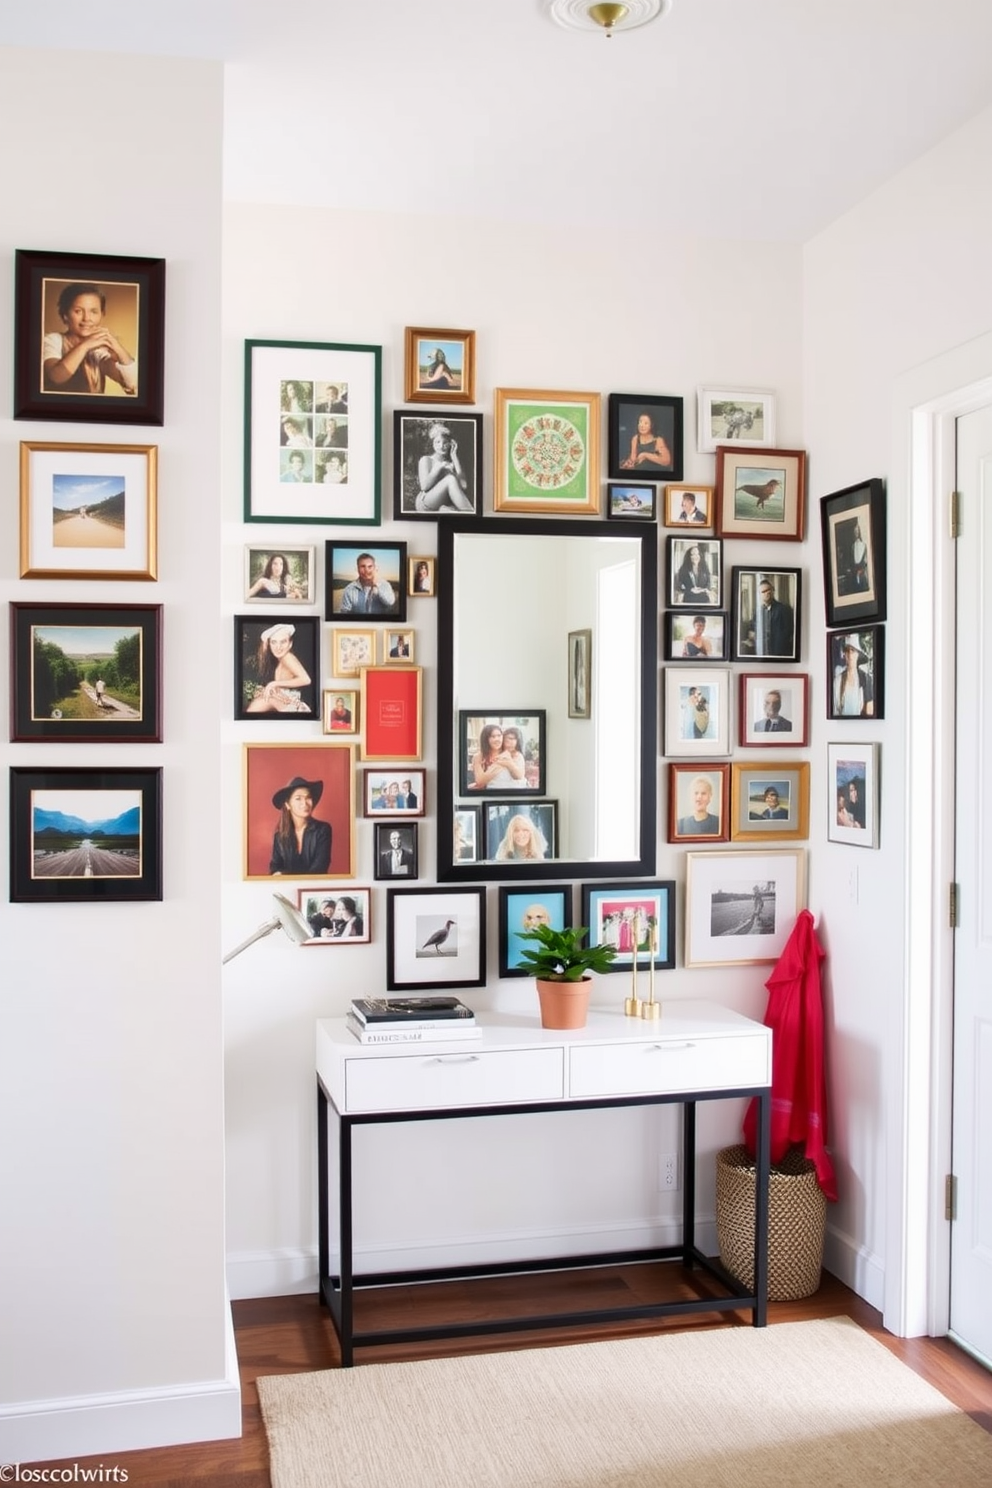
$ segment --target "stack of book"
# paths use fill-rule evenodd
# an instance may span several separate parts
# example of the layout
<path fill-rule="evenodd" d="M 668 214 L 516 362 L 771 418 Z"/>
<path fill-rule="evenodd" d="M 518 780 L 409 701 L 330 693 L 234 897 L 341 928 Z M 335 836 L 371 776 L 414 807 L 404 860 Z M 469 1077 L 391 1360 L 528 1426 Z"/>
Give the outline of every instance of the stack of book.
<path fill-rule="evenodd" d="M 439 1041 L 459 1041 L 479 1038 L 481 1033 L 471 1009 L 454 996 L 422 996 L 386 998 L 366 998 L 353 1000 L 346 1020 L 349 1031 L 363 1044 L 409 1043 Z"/>

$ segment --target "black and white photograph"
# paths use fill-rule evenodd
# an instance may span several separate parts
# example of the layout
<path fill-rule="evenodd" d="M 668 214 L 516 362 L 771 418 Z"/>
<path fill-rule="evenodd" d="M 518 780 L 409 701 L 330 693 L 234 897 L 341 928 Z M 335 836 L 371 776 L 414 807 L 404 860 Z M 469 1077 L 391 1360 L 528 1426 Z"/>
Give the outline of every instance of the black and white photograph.
<path fill-rule="evenodd" d="M 398 520 L 436 520 L 445 516 L 482 517 L 483 415 L 437 410 L 428 415 L 398 409 L 394 413 L 394 517 Z"/>
<path fill-rule="evenodd" d="M 885 516 L 885 492 L 882 480 L 876 478 L 831 494 L 821 499 L 821 532 L 823 555 L 826 621 L 829 626 L 884 620 L 886 611 Z"/>
<path fill-rule="evenodd" d="M 418 830 L 416 824 L 401 825 L 397 822 L 377 822 L 374 827 L 374 877 L 378 880 L 412 880 L 418 878 Z"/>
<path fill-rule="evenodd" d="M 800 659 L 801 569 L 766 568 L 756 569 L 735 567 L 732 572 L 733 640 L 733 659 L 745 661 L 756 658 L 797 663 Z"/>
<path fill-rule="evenodd" d="M 806 857 L 804 849 L 779 849 L 773 851 L 725 850 L 709 852 L 689 852 L 686 856 L 686 930 L 684 963 L 686 967 L 752 965 L 777 961 L 795 924 L 796 916 L 806 903 Z"/>
<path fill-rule="evenodd" d="M 485 887 L 459 888 L 398 888 L 387 890 L 387 991 L 413 991 L 432 987 L 467 988 L 485 985 L 486 947 Z"/>

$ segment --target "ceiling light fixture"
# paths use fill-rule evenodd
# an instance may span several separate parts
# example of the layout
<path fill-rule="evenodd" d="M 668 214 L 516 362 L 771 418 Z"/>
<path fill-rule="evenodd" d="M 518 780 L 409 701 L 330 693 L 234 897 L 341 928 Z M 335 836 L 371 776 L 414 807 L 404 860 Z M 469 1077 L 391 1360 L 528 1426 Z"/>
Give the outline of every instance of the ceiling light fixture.
<path fill-rule="evenodd" d="M 589 0 L 550 0 L 549 9 L 552 20 L 565 28 L 602 32 L 609 40 L 616 31 L 632 29 L 644 25 L 669 11 L 673 0 L 628 0 L 624 3 L 589 3 Z"/>

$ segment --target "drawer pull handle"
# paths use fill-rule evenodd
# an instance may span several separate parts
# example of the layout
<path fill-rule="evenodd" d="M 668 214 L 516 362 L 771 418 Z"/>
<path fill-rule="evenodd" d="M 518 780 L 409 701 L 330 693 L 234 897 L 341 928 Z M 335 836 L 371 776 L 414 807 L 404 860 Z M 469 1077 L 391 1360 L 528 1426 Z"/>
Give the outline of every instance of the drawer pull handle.
<path fill-rule="evenodd" d="M 656 1044 L 649 1046 L 649 1051 L 663 1051 L 670 1050 L 675 1051 L 694 1048 L 697 1045 L 692 1041 L 685 1041 L 677 1044 L 675 1043 Z"/>
<path fill-rule="evenodd" d="M 450 1054 L 446 1055 L 433 1056 L 428 1062 L 445 1063 L 456 1063 L 460 1064 L 474 1062 L 478 1062 L 479 1056 L 472 1054 L 463 1055 L 459 1054 Z"/>

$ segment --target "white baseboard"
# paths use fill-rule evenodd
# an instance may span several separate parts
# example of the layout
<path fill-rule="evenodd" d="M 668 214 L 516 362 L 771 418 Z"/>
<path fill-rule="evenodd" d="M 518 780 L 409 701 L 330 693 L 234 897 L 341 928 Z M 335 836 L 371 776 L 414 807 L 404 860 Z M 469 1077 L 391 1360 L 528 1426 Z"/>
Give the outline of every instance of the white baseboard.
<path fill-rule="evenodd" d="M 880 1259 L 853 1240 L 850 1236 L 828 1225 L 824 1245 L 824 1267 L 864 1300 L 881 1312 L 884 1308 L 884 1265 Z"/>
<path fill-rule="evenodd" d="M 0 1407 L 0 1461 L 10 1464 L 69 1459 L 205 1441 L 239 1438 L 242 1434 L 241 1391 L 233 1326 L 228 1306 L 225 1333 L 225 1378 L 169 1387 L 16 1403 Z"/>

